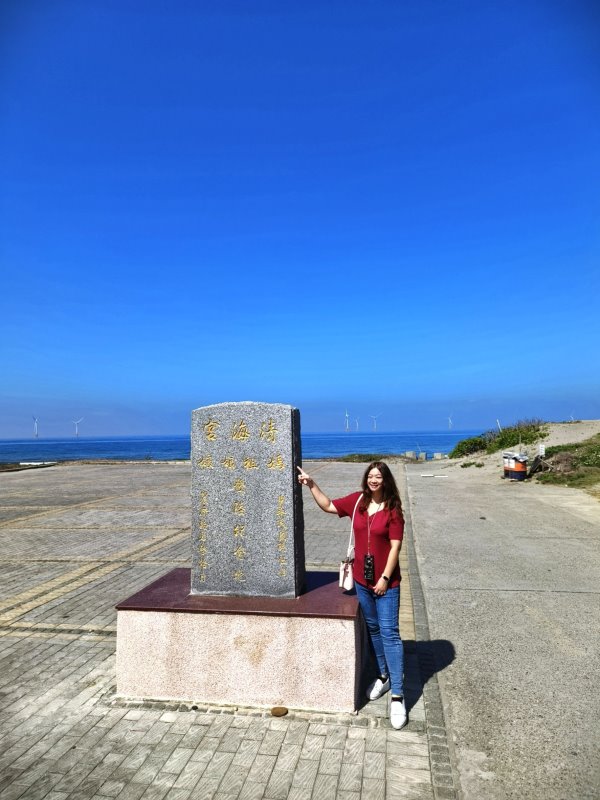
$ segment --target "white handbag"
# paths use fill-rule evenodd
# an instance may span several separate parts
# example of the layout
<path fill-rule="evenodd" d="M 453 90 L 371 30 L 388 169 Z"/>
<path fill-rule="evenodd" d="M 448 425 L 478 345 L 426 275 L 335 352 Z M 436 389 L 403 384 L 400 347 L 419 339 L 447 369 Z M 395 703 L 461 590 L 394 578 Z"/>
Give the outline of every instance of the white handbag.
<path fill-rule="evenodd" d="M 346 591 L 351 591 L 354 587 L 353 567 L 355 550 L 354 539 L 354 519 L 358 505 L 362 497 L 362 493 L 357 500 L 352 514 L 350 536 L 347 552 L 347 557 L 340 562 L 339 575 L 339 586 Z"/>

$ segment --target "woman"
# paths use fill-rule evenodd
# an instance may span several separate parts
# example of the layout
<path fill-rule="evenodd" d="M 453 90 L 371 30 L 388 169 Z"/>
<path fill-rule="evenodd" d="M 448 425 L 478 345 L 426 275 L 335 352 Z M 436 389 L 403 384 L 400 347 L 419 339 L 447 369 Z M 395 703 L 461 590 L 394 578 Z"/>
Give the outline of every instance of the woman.
<path fill-rule="evenodd" d="M 384 462 L 376 461 L 369 465 L 362 478 L 362 491 L 331 501 L 310 476 L 299 467 L 298 481 L 309 488 L 318 506 L 325 512 L 351 517 L 356 505 L 356 513 L 354 518 L 355 546 L 354 578 L 357 595 L 377 660 L 380 675 L 368 689 L 367 695 L 370 700 L 376 700 L 391 688 L 390 720 L 393 727 L 400 730 L 406 723 L 407 717 L 403 694 L 403 646 L 399 632 L 399 593 L 400 573 L 398 559 L 403 536 L 404 524 L 401 502 L 396 484 L 390 469 Z"/>

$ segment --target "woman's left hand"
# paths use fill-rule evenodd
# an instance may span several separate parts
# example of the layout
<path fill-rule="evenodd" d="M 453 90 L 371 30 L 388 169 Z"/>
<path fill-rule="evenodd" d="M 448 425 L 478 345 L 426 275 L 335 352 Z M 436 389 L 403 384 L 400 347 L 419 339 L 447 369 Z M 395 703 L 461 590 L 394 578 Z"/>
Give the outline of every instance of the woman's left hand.
<path fill-rule="evenodd" d="M 374 594 L 381 596 L 385 595 L 388 587 L 388 583 L 381 577 L 375 585 L 374 590 Z"/>

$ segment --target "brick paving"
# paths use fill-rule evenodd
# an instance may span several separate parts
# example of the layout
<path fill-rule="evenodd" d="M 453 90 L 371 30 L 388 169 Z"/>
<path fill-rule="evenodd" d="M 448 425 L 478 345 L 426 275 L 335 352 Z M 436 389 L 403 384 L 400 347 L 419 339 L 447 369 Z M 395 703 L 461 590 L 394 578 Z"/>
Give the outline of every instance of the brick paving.
<path fill-rule="evenodd" d="M 386 697 L 364 706 L 356 715 L 291 712 L 277 719 L 264 709 L 124 701 L 115 697 L 116 603 L 173 568 L 189 566 L 190 536 L 189 464 L 140 464 L 78 465 L 0 474 L 0 800 L 83 800 L 90 798 L 197 800 L 310 800 L 380 800 L 395 798 L 456 798 L 432 653 L 427 650 L 428 628 L 408 520 L 408 536 L 402 552 L 401 632 L 406 646 L 406 691 L 410 722 L 401 732 L 389 728 Z M 335 569 L 347 543 L 348 521 L 321 513 L 306 495 L 305 512 L 307 566 L 314 569 Z M 358 486 L 362 465 L 316 462 L 306 465 L 330 496 L 340 496 Z M 403 467 L 396 466 L 397 479 L 404 485 Z"/>

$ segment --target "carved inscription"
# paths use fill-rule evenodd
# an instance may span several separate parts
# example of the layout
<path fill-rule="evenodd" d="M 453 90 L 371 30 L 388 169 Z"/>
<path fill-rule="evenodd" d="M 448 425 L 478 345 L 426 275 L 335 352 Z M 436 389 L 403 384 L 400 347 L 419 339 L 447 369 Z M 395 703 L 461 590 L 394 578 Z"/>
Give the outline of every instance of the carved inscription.
<path fill-rule="evenodd" d="M 193 514 L 192 534 L 195 539 L 195 557 L 192 569 L 192 591 L 203 593 L 295 596 L 304 577 L 301 503 L 294 474 L 295 463 L 300 463 L 298 414 L 291 407 L 257 403 L 230 403 L 196 410 L 193 415 L 192 438 L 192 495 L 196 504 Z M 302 563 L 297 562 L 295 553 L 301 553 Z M 295 540 L 298 535 L 302 538 L 300 548 Z"/>

